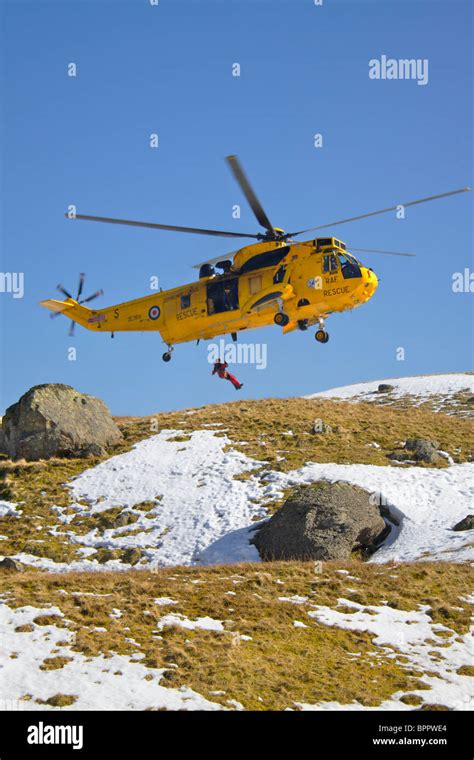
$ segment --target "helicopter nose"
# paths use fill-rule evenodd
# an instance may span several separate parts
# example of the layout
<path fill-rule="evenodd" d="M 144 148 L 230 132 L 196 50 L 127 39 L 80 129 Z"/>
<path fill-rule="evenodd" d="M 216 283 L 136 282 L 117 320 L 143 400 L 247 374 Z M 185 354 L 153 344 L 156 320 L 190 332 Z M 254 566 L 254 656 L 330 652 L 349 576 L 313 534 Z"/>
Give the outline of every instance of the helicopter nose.
<path fill-rule="evenodd" d="M 367 300 L 372 297 L 376 290 L 378 286 L 378 279 L 375 273 L 370 269 L 364 267 L 362 274 L 363 274 L 364 290 L 364 294 Z"/>

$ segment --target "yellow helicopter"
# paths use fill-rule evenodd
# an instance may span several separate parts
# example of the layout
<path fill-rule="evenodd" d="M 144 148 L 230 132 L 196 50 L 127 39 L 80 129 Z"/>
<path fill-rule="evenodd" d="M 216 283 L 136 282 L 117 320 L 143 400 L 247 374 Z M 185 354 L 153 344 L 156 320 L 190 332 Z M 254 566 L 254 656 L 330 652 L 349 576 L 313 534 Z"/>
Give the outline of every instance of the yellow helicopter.
<path fill-rule="evenodd" d="M 69 218 L 231 238 L 251 238 L 258 241 L 229 254 L 200 264 L 198 281 L 98 310 L 92 310 L 84 305 L 103 293 L 99 291 L 81 300 L 85 275 L 80 276 L 78 292 L 75 299 L 61 284 L 57 287 L 67 298 L 63 301 L 48 299 L 40 303 L 56 315 L 63 314 L 72 320 L 71 331 L 77 323 L 90 330 L 114 333 L 120 331 L 158 331 L 168 348 L 162 357 L 165 362 L 170 361 L 174 345 L 194 340 L 209 339 L 229 333 L 235 341 L 239 331 L 276 324 L 284 334 L 318 325 L 314 336 L 319 343 L 327 343 L 329 336 L 325 329 L 325 320 L 331 313 L 347 311 L 365 303 L 374 295 L 378 284 L 377 277 L 371 268 L 363 265 L 346 247 L 345 243 L 334 237 L 327 237 L 295 242 L 294 238 L 302 234 L 393 211 L 406 207 L 468 191 L 471 188 L 463 188 L 322 225 L 289 233 L 272 225 L 256 195 L 236 156 L 228 156 L 226 160 L 264 232 L 255 234 L 205 229 L 78 214 L 66 214 Z M 415 254 L 369 249 L 351 249 L 360 252 L 408 256 Z"/>

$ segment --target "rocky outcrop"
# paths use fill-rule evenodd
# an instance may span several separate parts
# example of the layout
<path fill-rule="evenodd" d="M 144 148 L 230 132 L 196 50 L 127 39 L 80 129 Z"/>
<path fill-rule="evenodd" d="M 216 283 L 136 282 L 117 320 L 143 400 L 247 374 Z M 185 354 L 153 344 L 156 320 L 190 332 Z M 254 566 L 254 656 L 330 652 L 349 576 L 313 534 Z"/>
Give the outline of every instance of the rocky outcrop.
<path fill-rule="evenodd" d="M 410 461 L 423 462 L 433 464 L 443 461 L 443 457 L 438 453 L 439 443 L 431 440 L 419 438 L 413 438 L 406 441 L 403 450 L 394 452 L 388 455 L 390 459 L 401 462 Z"/>
<path fill-rule="evenodd" d="M 53 457 L 77 457 L 100 456 L 106 453 L 106 448 L 118 444 L 122 438 L 121 432 L 113 420 L 107 407 L 100 399 L 80 393 L 70 386 L 61 384 L 46 384 L 33 387 L 23 395 L 17 403 L 8 408 L 3 418 L 2 425 L 5 452 L 10 458 L 31 460 L 46 459 Z"/>
<path fill-rule="evenodd" d="M 23 572 L 23 565 L 18 561 L 14 559 L 9 557 L 5 557 L 0 563 L 0 570 L 11 572 Z"/>
<path fill-rule="evenodd" d="M 257 548 L 263 560 L 348 560 L 354 551 L 372 552 L 389 531 L 375 501 L 367 491 L 357 486 L 342 482 L 332 483 L 325 481 L 319 481 L 314 484 L 297 488 L 285 503 L 258 531 L 252 541 Z"/>

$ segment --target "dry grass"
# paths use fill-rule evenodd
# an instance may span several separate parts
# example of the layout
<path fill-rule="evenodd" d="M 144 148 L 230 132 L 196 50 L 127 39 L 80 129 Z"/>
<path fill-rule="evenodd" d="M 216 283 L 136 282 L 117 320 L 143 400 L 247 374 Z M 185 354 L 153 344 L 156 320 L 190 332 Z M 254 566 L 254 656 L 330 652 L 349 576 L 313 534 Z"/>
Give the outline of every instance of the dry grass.
<path fill-rule="evenodd" d="M 458 419 L 428 410 L 412 407 L 401 409 L 366 403 L 353 404 L 326 400 L 291 398 L 237 402 L 202 407 L 194 410 L 192 416 L 185 411 L 165 413 L 149 418 L 117 418 L 124 435 L 123 449 L 163 429 L 181 429 L 183 434 L 178 439 L 185 439 L 189 432 L 198 429 L 211 429 L 224 432 L 233 441 L 232 446 L 251 457 L 268 462 L 272 469 L 287 471 L 302 466 L 306 461 L 388 465 L 387 454 L 398 448 L 399 442 L 411 437 L 433 438 L 459 462 L 474 459 L 474 425 L 472 420 Z M 331 433 L 313 434 L 312 430 L 316 419 L 321 419 L 334 429 Z M 380 449 L 368 447 L 373 442 L 379 443 Z"/>
<path fill-rule="evenodd" d="M 68 695 L 59 693 L 54 695 L 46 700 L 36 700 L 39 704 L 43 703 L 53 707 L 67 707 L 72 705 L 77 700 L 77 696 L 73 695 Z"/>
<path fill-rule="evenodd" d="M 30 463 L 4 461 L 0 463 L 0 498 L 16 503 L 22 511 L 21 518 L 7 517 L 0 519 L 0 533 L 8 538 L 2 542 L 2 553 L 6 556 L 20 552 L 25 552 L 57 561 L 69 562 L 77 558 L 77 549 L 60 530 L 56 536 L 48 532 L 57 522 L 57 514 L 51 509 L 55 506 L 67 507 L 71 502 L 69 492 L 64 485 L 87 468 L 95 466 L 101 460 L 93 458 L 88 460 L 80 459 L 63 460 L 55 459 Z"/>
<path fill-rule="evenodd" d="M 3 574 L 1 587 L 9 606 L 59 606 L 65 617 L 61 623 L 75 634 L 73 648 L 87 656 L 116 652 L 130 655 L 137 650 L 146 655 L 141 664 L 167 669 L 161 684 L 176 687 L 185 685 L 215 701 L 238 700 L 247 709 L 283 709 L 299 702 L 337 701 L 343 703 L 357 700 L 367 705 L 376 705 L 399 690 L 410 693 L 421 688 L 418 672 L 389 658 L 384 651 L 372 644 L 370 634 L 327 627 L 307 617 L 312 603 L 334 607 L 341 596 L 363 604 L 380 604 L 383 600 L 396 609 L 415 610 L 419 604 L 430 605 L 432 622 L 440 622 L 459 635 L 468 631 L 469 607 L 461 601 L 472 587 L 472 571 L 467 565 L 439 563 L 382 566 L 354 561 L 346 564 L 326 563 L 318 573 L 312 563 L 297 562 L 163 569 L 157 572 L 40 574 L 30 572 L 19 575 Z M 157 621 L 168 612 L 179 613 L 193 619 L 205 616 L 224 621 L 225 633 L 171 627 L 157 633 Z M 281 601 L 277 597 L 296 595 L 308 597 L 308 602 L 299 606 Z M 179 603 L 168 607 L 154 605 L 153 600 L 166 595 Z M 294 619 L 304 621 L 309 628 L 294 628 Z M 109 616 L 114 608 L 122 611 L 119 620 Z M 224 691 L 226 696 L 208 696 L 211 691 Z M 349 570 L 350 580 L 337 571 L 342 569 Z M 250 636 L 250 640 L 241 640 L 240 635 Z M 437 653 L 439 645 L 433 643 L 433 651 Z"/>
<path fill-rule="evenodd" d="M 63 668 L 67 663 L 72 661 L 74 659 L 71 657 L 55 656 L 57 657 L 46 658 L 40 666 L 40 670 L 55 670 Z"/>

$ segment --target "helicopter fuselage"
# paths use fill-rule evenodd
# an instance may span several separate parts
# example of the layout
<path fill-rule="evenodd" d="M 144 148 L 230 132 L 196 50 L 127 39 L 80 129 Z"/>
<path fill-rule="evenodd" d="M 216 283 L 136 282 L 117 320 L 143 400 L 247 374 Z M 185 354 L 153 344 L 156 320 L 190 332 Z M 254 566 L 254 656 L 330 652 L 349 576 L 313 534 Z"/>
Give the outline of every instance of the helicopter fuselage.
<path fill-rule="evenodd" d="M 375 292 L 378 283 L 376 275 L 345 250 L 345 244 L 334 238 L 322 238 L 304 242 L 264 241 L 243 248 L 235 253 L 233 261 L 223 262 L 225 271 L 220 275 L 209 269 L 197 281 L 98 310 L 91 310 L 77 303 L 74 299 L 43 301 L 42 305 L 54 311 L 60 311 L 89 330 L 113 333 L 123 331 L 157 331 L 168 346 L 271 325 L 279 318 L 284 333 L 306 328 L 324 320 L 330 313 L 347 311 L 367 302 Z"/>

